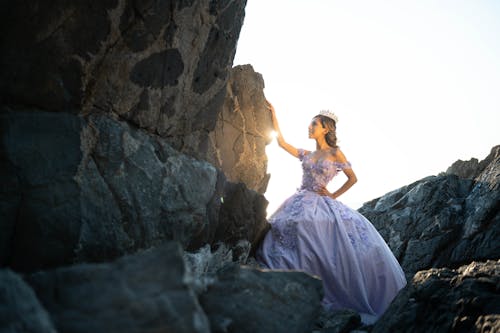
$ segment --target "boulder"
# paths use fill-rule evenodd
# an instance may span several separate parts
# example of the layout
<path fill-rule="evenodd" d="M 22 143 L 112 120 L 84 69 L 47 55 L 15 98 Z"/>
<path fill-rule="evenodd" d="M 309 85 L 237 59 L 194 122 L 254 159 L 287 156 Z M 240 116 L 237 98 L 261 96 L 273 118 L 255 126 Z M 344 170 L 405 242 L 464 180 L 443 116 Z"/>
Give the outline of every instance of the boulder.
<path fill-rule="evenodd" d="M 208 287 L 206 291 L 200 295 L 200 302 L 209 319 L 212 332 L 281 332 L 285 333 L 295 332 L 299 333 L 311 331 L 315 320 L 320 311 L 323 294 L 322 284 L 320 280 L 302 272 L 294 272 L 264 271 L 235 264 L 229 264 L 218 270 L 216 281 Z"/>
<path fill-rule="evenodd" d="M 188 279 L 181 248 L 178 243 L 170 242 L 153 249 L 146 250 L 134 255 L 125 256 L 111 263 L 91 264 L 81 264 L 35 273 L 26 278 L 49 313 L 58 331 L 65 332 L 210 332 L 209 323 L 194 293 L 185 281 Z"/>
<path fill-rule="evenodd" d="M 373 223 L 387 242 L 402 265 L 409 279 L 418 271 L 434 267 L 457 267 L 475 260 L 500 259 L 500 189 L 500 146 L 495 146 L 489 155 L 483 162 L 455 163 L 447 172 L 437 176 L 431 176 L 391 192 L 364 205 L 358 210 Z"/>
<path fill-rule="evenodd" d="M 0 332 L 7 333 L 19 333 L 23 332 L 44 333 L 57 333 L 49 315 L 45 309 L 40 303 L 31 287 L 17 274 L 7 269 L 2 269 L 0 272 Z"/>
<path fill-rule="evenodd" d="M 250 248 L 244 244 L 240 244 L 240 250 L 238 254 L 232 249 L 220 244 L 214 251 L 208 245 L 195 252 L 185 252 L 184 258 L 191 277 L 189 283 L 199 296 L 200 302 L 210 321 L 212 332 L 306 332 L 311 330 L 315 321 L 321 310 L 320 302 L 323 296 L 323 288 L 320 280 L 302 272 L 260 270 L 248 255 Z M 251 264 L 255 267 L 250 267 L 242 264 Z"/>
<path fill-rule="evenodd" d="M 255 244 L 266 225 L 265 214 L 266 202 L 262 195 L 249 190 L 242 184 L 228 183 L 223 174 L 208 163 L 182 154 L 175 150 L 163 139 L 107 115 L 78 116 L 65 113 L 60 114 L 40 111 L 12 111 L 6 107 L 0 114 L 1 142 L 3 149 L 0 159 L 2 170 L 0 179 L 13 186 L 1 188 L 0 197 L 5 218 L 1 220 L 1 262 L 17 270 L 27 272 L 79 262 L 99 262 L 112 260 L 124 254 L 157 245 L 167 240 L 177 240 L 186 248 L 195 249 L 205 244 L 215 244 L 223 240 L 234 246 L 243 238 Z"/>
<path fill-rule="evenodd" d="M 352 310 L 345 309 L 343 310 L 330 311 L 322 310 L 315 323 L 315 327 L 312 333 L 338 333 L 359 332 L 363 332 L 358 330 L 364 327 L 361 321 L 360 315 L 356 312 Z"/>
<path fill-rule="evenodd" d="M 399 294 L 382 317 L 374 325 L 372 333 L 393 332 L 496 332 L 500 330 L 500 260 L 495 261 L 473 262 L 457 269 L 441 268 L 435 268 L 418 272 L 413 279 Z"/>

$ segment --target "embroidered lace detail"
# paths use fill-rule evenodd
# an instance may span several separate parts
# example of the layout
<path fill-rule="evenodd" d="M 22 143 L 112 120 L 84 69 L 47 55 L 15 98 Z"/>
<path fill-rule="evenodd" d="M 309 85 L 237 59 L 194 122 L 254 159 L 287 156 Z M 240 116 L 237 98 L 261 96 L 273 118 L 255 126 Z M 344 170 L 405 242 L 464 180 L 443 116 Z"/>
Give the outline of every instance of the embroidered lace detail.
<path fill-rule="evenodd" d="M 332 200 L 330 203 L 333 209 L 338 211 L 340 216 L 341 222 L 346 230 L 349 239 L 351 244 L 355 249 L 360 250 L 367 250 L 371 247 L 371 242 L 369 238 L 369 231 L 367 225 L 370 223 L 367 221 L 363 221 L 366 219 L 356 211 L 352 210 L 340 203 Z"/>
<path fill-rule="evenodd" d="M 303 160 L 306 154 L 306 151 L 303 149 L 298 149 L 298 157 L 300 161 L 304 161 Z"/>
<path fill-rule="evenodd" d="M 351 167 L 351 163 L 341 163 L 328 160 L 319 161 L 315 162 L 310 158 L 311 154 L 305 154 L 303 150 L 299 150 L 299 159 L 302 155 L 302 161 L 303 175 L 301 189 L 305 189 L 313 191 L 317 191 L 322 187 L 327 185 L 339 171 Z"/>
<path fill-rule="evenodd" d="M 297 244 L 297 226 L 301 213 L 303 210 L 303 195 L 295 195 L 290 203 L 285 203 L 284 207 L 279 216 L 273 217 L 268 221 L 272 226 L 271 231 L 275 240 L 280 249 L 294 249 Z M 286 218 L 282 217 L 286 216 Z"/>
<path fill-rule="evenodd" d="M 340 163 L 327 160 L 316 162 L 311 159 L 309 152 L 302 149 L 298 149 L 298 156 L 302 163 L 303 173 L 302 184 L 298 191 L 290 200 L 285 202 L 278 210 L 276 215 L 274 215 L 268 220 L 272 227 L 271 230 L 273 237 L 276 241 L 273 245 L 272 251 L 276 254 L 284 253 L 290 249 L 295 249 L 297 245 L 297 225 L 304 222 L 303 213 L 304 209 L 313 205 L 306 197 L 306 192 L 311 191 L 315 192 L 322 187 L 327 185 L 339 171 L 347 167 L 351 167 L 349 163 Z"/>

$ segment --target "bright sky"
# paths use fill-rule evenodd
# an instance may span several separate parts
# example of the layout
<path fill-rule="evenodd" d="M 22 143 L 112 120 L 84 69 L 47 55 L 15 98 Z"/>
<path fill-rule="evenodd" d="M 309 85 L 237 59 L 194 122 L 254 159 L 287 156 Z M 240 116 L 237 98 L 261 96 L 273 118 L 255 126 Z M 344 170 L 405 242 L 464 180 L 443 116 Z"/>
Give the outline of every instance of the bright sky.
<path fill-rule="evenodd" d="M 329 108 L 339 116 L 337 134 L 341 149 L 351 162 L 359 182 L 339 199 L 353 208 L 358 208 L 365 202 L 424 177 L 439 174 L 457 160 L 484 159 L 492 147 L 500 142 L 500 0 L 248 0 L 244 24 L 240 35 L 234 65 L 249 64 L 264 77 L 266 97 L 274 104 L 285 140 L 296 147 L 313 150 L 316 146 L 307 136 L 307 128 L 311 119 L 321 109 Z M 267 213 L 271 213 L 300 186 L 301 176 L 300 162 L 272 143 L 268 148 L 268 168 L 271 178 L 266 196 L 270 203 Z M 342 173 L 332 181 L 330 189 L 339 188 L 346 179 Z"/>

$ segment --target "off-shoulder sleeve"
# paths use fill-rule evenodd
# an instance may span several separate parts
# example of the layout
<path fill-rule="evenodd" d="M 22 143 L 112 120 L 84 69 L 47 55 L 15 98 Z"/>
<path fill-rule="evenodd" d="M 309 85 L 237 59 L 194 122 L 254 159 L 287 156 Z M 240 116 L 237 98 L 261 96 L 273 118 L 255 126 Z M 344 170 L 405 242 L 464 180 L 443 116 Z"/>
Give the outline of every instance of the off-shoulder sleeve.
<path fill-rule="evenodd" d="M 297 149 L 298 151 L 298 157 L 301 162 L 304 158 L 306 154 L 307 155 L 308 152 L 303 149 Z"/>
<path fill-rule="evenodd" d="M 349 169 L 353 167 L 352 166 L 350 162 L 343 163 L 337 162 L 335 162 L 336 167 L 338 171 L 341 171 L 345 169 Z"/>

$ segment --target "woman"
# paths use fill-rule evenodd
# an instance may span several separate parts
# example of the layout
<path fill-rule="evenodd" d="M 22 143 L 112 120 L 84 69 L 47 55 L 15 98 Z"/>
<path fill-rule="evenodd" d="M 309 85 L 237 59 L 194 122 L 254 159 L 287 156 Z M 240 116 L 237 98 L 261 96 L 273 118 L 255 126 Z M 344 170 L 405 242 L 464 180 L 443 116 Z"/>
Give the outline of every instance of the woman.
<path fill-rule="evenodd" d="M 270 111 L 279 146 L 302 161 L 303 173 L 302 186 L 296 193 L 286 200 L 270 218 L 271 229 L 265 237 L 256 255 L 258 261 L 265 267 L 271 269 L 302 270 L 322 278 L 325 294 L 322 305 L 329 310 L 351 309 L 360 313 L 363 322 L 367 324 L 373 323 L 386 309 L 401 288 L 407 284 L 404 273 L 388 246 L 371 223 L 360 213 L 335 200 L 357 181 L 356 176 L 345 156 L 336 144 L 336 116 L 328 111 L 322 111 L 314 118 L 309 126 L 309 138 L 316 140 L 316 150 L 312 152 L 296 148 L 286 142 L 281 133 L 273 106 L 267 102 Z M 347 181 L 337 190 L 331 194 L 325 187 L 339 171 L 343 171 L 347 177 Z"/>

